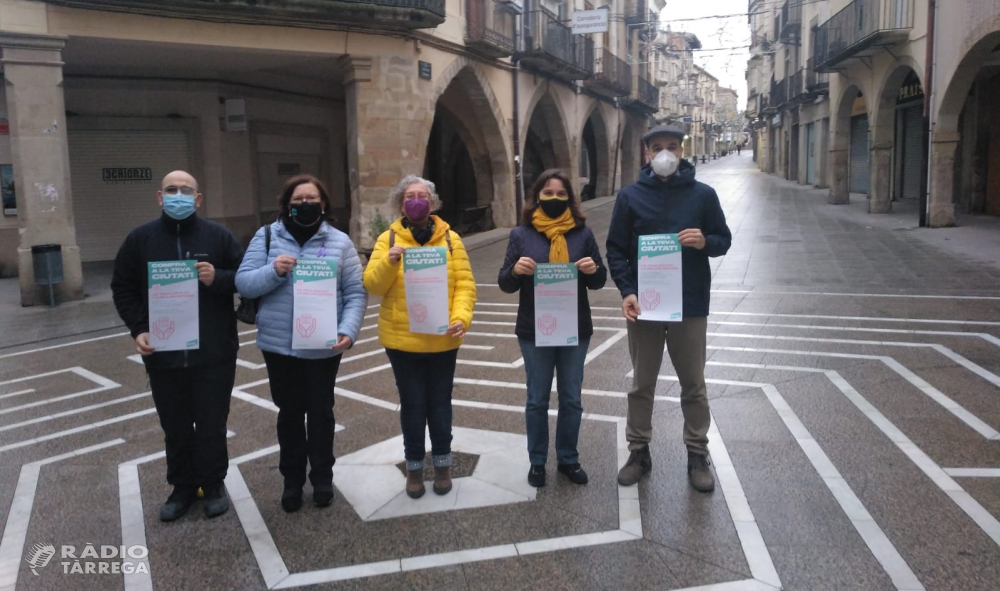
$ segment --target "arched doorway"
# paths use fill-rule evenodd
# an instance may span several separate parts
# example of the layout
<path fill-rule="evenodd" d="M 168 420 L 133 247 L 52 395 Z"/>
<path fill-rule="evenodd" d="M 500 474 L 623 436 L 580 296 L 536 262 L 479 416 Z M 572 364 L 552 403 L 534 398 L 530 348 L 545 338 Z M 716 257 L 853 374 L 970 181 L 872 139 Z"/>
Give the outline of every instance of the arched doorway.
<path fill-rule="evenodd" d="M 923 112 L 924 96 L 919 74 L 909 63 L 905 63 L 888 72 L 879 94 L 871 138 L 871 165 L 872 173 L 869 213 L 888 213 L 895 210 L 918 214 L 921 192 L 926 174 L 926 147 Z"/>
<path fill-rule="evenodd" d="M 581 135 L 579 170 L 581 199 L 585 200 L 609 195 L 614 191 L 610 186 L 610 172 L 611 166 L 609 162 L 610 150 L 608 129 L 600 110 L 600 106 L 596 106 L 586 120 Z"/>
<path fill-rule="evenodd" d="M 563 119 L 551 96 L 547 92 L 538 102 L 531 114 L 524 143 L 524 154 L 522 172 L 526 200 L 530 198 L 530 191 L 533 184 L 543 171 L 549 168 L 559 168 L 568 174 L 572 174 L 572 165 L 568 140 Z"/>
<path fill-rule="evenodd" d="M 849 204 L 850 193 L 868 193 L 869 179 L 869 146 L 867 104 L 864 95 L 857 85 L 849 85 L 842 94 L 835 112 L 833 139 L 830 151 L 830 159 L 832 174 L 832 181 L 829 200 L 831 204 Z"/>
<path fill-rule="evenodd" d="M 513 187 L 506 140 L 496 113 L 499 109 L 484 76 L 475 66 L 459 58 L 443 75 L 441 84 L 446 84 L 438 96 L 435 106 L 433 122 L 430 126 L 422 175 L 436 184 L 442 207 L 438 214 L 462 235 L 493 229 L 495 216 L 503 224 L 511 224 L 514 204 Z"/>

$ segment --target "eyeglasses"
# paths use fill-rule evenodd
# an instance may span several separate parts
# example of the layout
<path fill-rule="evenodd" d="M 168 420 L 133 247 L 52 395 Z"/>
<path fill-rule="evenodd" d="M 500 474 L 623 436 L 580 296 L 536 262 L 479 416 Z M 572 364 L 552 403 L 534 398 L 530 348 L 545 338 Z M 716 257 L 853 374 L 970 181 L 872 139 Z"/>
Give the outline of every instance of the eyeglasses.
<path fill-rule="evenodd" d="M 184 195 L 191 196 L 196 194 L 197 190 L 191 187 L 185 186 L 180 187 L 171 185 L 166 187 L 162 189 L 162 193 L 167 194 L 171 194 L 180 193 Z"/>
<path fill-rule="evenodd" d="M 425 200 L 430 201 L 431 197 L 429 193 L 425 193 L 421 192 L 422 193 L 408 193 L 404 194 L 403 198 L 404 200 L 421 199 Z"/>
<path fill-rule="evenodd" d="M 311 195 L 301 196 L 302 195 L 291 198 L 290 203 L 293 204 L 298 204 L 306 202 L 319 202 L 322 200 L 320 195 Z"/>

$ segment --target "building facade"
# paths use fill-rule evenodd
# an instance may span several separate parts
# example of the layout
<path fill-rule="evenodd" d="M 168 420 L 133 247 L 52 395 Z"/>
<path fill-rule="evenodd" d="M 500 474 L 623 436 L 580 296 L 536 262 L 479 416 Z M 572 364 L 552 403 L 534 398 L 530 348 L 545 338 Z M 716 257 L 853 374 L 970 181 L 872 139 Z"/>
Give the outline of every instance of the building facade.
<path fill-rule="evenodd" d="M 586 0 L 458 0 L 366 1 L 288 0 L 278 3 L 234 2 L 223 0 L 0 0 L 0 46 L 5 83 L 0 102 L 0 173 L 5 213 L 0 219 L 0 274 L 20 274 L 23 305 L 44 302 L 34 280 L 30 247 L 47 243 L 61 244 L 65 281 L 57 288 L 60 301 L 82 297 L 82 262 L 110 260 L 129 229 L 159 214 L 154 194 L 164 173 L 187 168 L 199 179 L 205 198 L 202 214 L 229 227 L 244 242 L 277 212 L 276 193 L 289 175 L 314 173 L 330 187 L 338 225 L 363 249 L 371 246 L 382 219 L 393 215 L 385 209 L 389 188 L 406 174 L 417 173 L 436 182 L 445 207 L 440 214 L 463 233 L 516 223 L 524 188 L 547 166 L 566 169 L 588 195 L 608 195 L 635 176 L 640 165 L 639 139 L 658 105 L 649 49 L 662 0 L 623 0 L 606 3 L 608 32 L 574 34 L 568 23 L 575 12 L 599 8 Z"/>
<path fill-rule="evenodd" d="M 753 48 L 747 72 L 748 92 L 747 117 L 753 130 L 752 139 L 760 169 L 797 182 L 830 189 L 830 203 L 844 203 L 865 198 L 870 214 L 895 212 L 913 216 L 920 224 L 937 227 L 954 225 L 957 215 L 976 214 L 1000 215 L 1000 116 L 987 107 L 991 92 L 1000 82 L 996 66 L 1000 63 L 1000 4 L 985 0 L 832 0 L 816 2 L 789 1 L 780 5 L 756 0 L 749 3 Z"/>

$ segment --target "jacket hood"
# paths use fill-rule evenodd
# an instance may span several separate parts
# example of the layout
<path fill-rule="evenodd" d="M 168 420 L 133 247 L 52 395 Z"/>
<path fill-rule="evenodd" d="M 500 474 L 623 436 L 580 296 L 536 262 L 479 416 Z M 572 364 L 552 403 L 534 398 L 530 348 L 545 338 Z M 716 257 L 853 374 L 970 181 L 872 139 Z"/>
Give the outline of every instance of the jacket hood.
<path fill-rule="evenodd" d="M 696 168 L 687 159 L 682 159 L 675 174 L 670 177 L 664 182 L 658 178 L 654 178 L 650 164 L 643 166 L 638 181 L 639 184 L 654 190 L 659 190 L 665 187 L 673 188 L 691 185 L 695 183 Z"/>
<path fill-rule="evenodd" d="M 429 217 L 434 221 L 434 231 L 428 243 L 435 242 L 443 239 L 446 234 L 450 229 L 449 224 L 438 216 L 433 214 Z M 403 218 L 399 218 L 391 224 L 390 229 L 394 231 L 397 235 L 404 232 L 409 232 L 409 229 L 403 226 Z"/>

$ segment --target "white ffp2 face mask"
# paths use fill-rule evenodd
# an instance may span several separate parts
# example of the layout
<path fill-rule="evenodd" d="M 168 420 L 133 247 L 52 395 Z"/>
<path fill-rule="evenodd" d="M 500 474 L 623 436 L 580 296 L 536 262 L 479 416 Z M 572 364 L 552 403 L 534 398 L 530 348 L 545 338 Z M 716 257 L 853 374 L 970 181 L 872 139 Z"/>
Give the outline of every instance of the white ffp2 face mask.
<path fill-rule="evenodd" d="M 679 158 L 671 152 L 667 150 L 661 150 L 653 159 L 651 164 L 653 172 L 658 176 L 665 178 L 669 177 L 677 171 L 679 164 Z"/>

